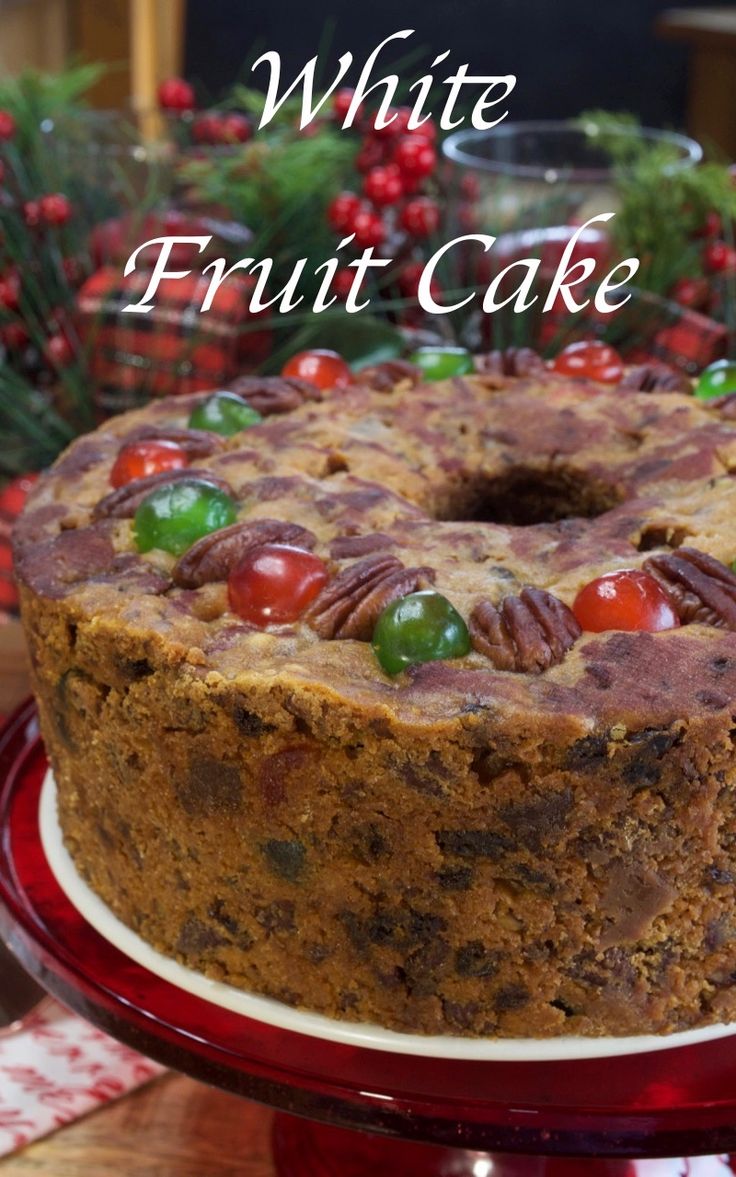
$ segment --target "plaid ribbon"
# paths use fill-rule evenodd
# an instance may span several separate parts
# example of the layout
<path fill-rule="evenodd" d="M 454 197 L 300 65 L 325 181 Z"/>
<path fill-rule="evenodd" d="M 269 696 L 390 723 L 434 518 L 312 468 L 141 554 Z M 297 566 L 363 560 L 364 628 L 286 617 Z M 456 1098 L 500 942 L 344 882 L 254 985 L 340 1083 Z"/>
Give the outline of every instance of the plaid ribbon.
<path fill-rule="evenodd" d="M 195 392 L 222 386 L 262 361 L 271 346 L 267 312 L 251 314 L 248 303 L 256 280 L 251 275 L 232 274 L 217 290 L 211 308 L 202 315 L 200 308 L 209 288 L 210 276 L 195 272 L 181 279 L 163 279 L 155 293 L 153 309 L 145 315 L 124 312 L 124 307 L 139 302 L 147 288 L 151 272 L 143 269 L 124 278 L 116 267 L 102 267 L 85 282 L 77 297 L 81 334 L 89 349 L 90 375 L 95 385 L 103 412 L 119 412 L 154 397 Z"/>

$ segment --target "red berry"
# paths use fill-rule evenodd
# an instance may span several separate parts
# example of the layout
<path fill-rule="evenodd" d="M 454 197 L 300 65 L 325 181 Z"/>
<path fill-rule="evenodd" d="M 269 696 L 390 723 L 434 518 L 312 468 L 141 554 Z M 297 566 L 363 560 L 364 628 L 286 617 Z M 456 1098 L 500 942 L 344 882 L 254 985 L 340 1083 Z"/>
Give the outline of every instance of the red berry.
<path fill-rule="evenodd" d="M 437 231 L 440 221 L 440 210 L 437 202 L 428 197 L 416 197 L 406 203 L 399 218 L 400 224 L 411 235 L 418 238 L 428 237 Z"/>
<path fill-rule="evenodd" d="M 16 130 L 16 123 L 12 114 L 6 110 L 0 110 L 0 141 L 7 141 L 13 138 Z"/>
<path fill-rule="evenodd" d="M 656 580 L 646 572 L 634 569 L 627 569 L 606 574 L 590 582 L 580 590 L 573 605 L 573 612 L 582 629 L 589 632 L 601 632 L 609 630 L 640 631 L 655 632 L 679 627 L 680 622 L 667 596 Z"/>
<path fill-rule="evenodd" d="M 475 200 L 479 199 L 481 191 L 480 181 L 476 175 L 472 173 L 466 173 L 462 178 L 460 184 L 460 189 L 463 196 L 469 200 Z"/>
<path fill-rule="evenodd" d="M 225 113 L 219 124 L 219 142 L 224 144 L 245 143 L 251 138 L 252 132 L 249 120 L 242 114 L 235 112 Z"/>
<path fill-rule="evenodd" d="M 723 225 L 721 217 L 717 212 L 711 209 L 706 215 L 702 224 L 699 228 L 693 235 L 697 238 L 714 238 L 719 237 L 723 230 Z"/>
<path fill-rule="evenodd" d="M 332 103 L 335 116 L 338 121 L 342 122 L 348 114 L 355 92 L 353 88 L 345 87 L 337 91 L 333 97 Z M 353 125 L 361 120 L 364 110 L 362 103 L 357 109 L 353 121 Z"/>
<path fill-rule="evenodd" d="M 64 275 L 68 283 L 72 286 L 76 286 L 80 284 L 84 276 L 83 270 L 81 264 L 77 258 L 73 256 L 62 258 L 62 267 Z"/>
<path fill-rule="evenodd" d="M 353 192 L 345 191 L 338 194 L 329 204 L 327 210 L 327 217 L 330 227 L 337 232 L 352 231 L 352 223 L 356 213 L 360 210 L 362 203 L 360 197 Z"/>
<path fill-rule="evenodd" d="M 306 380 L 321 389 L 345 388 L 352 380 L 352 373 L 347 363 L 338 353 L 325 349 L 317 349 L 298 353 L 290 358 L 282 369 L 282 376 Z"/>
<path fill-rule="evenodd" d="M 361 248 L 376 247 L 382 244 L 386 237 L 386 225 L 380 216 L 368 209 L 361 209 L 354 216 L 351 228 L 355 236 L 355 244 Z"/>
<path fill-rule="evenodd" d="M 386 166 L 378 166 L 370 170 L 365 177 L 363 187 L 364 195 L 377 206 L 386 206 L 397 202 L 403 194 L 403 186 L 400 172 L 396 165 L 391 164 Z"/>
<path fill-rule="evenodd" d="M 350 294 L 355 277 L 355 270 L 348 268 L 344 268 L 336 271 L 332 281 L 331 289 L 335 296 L 342 301 L 346 301 Z"/>
<path fill-rule="evenodd" d="M 698 309 L 707 305 L 710 297 L 710 286 L 706 278 L 694 278 L 682 277 L 675 282 L 670 292 L 670 298 L 683 307 Z"/>
<path fill-rule="evenodd" d="M 417 135 L 422 137 L 431 143 L 435 143 L 438 135 L 436 125 L 431 118 L 423 122 L 417 127 L 411 128 L 407 126 L 404 133 L 411 135 Z"/>
<path fill-rule="evenodd" d="M 413 177 L 426 177 L 434 171 L 437 160 L 435 149 L 427 139 L 417 133 L 413 135 L 404 135 L 397 143 L 393 153 L 393 160 L 402 171 Z"/>
<path fill-rule="evenodd" d="M 49 365 L 55 368 L 63 368 L 69 365 L 74 357 L 74 351 L 68 338 L 62 331 L 48 337 L 44 346 L 44 357 Z"/>
<path fill-rule="evenodd" d="M 166 110 L 182 112 L 192 110 L 195 104 L 194 90 L 188 82 L 178 77 L 173 77 L 159 83 L 158 92 L 158 101 L 161 108 Z"/>
<path fill-rule="evenodd" d="M 385 158 L 385 153 L 382 145 L 376 138 L 366 138 L 363 142 L 361 149 L 356 157 L 355 162 L 356 170 L 362 174 L 368 173 L 371 169 L 383 163 Z"/>
<path fill-rule="evenodd" d="M 418 292 L 418 286 L 424 270 L 424 262 L 417 262 L 405 265 L 398 276 L 397 280 L 400 291 L 404 297 L 411 298 L 416 297 Z"/>
<path fill-rule="evenodd" d="M 19 275 L 17 269 L 9 269 L 4 275 L 0 276 L 0 308 L 5 310 L 14 311 L 18 309 L 21 289 L 21 285 Z"/>
<path fill-rule="evenodd" d="M 259 627 L 296 621 L 328 581 L 328 570 L 323 560 L 307 551 L 283 545 L 272 544 L 259 547 L 249 552 L 231 572 L 228 578 L 228 595 L 231 609 L 249 623 Z"/>
<path fill-rule="evenodd" d="M 398 283 L 401 294 L 405 298 L 414 300 L 418 299 L 419 285 L 424 268 L 424 263 L 412 263 L 403 270 L 398 279 Z M 407 318 L 407 323 L 420 322 L 425 313 L 422 307 L 408 307 L 402 312 Z M 442 294 L 444 289 L 438 279 L 432 277 L 430 281 L 429 292 L 432 299 L 437 302 Z"/>
<path fill-rule="evenodd" d="M 11 322 L 0 327 L 0 342 L 11 354 L 19 352 L 28 345 L 30 338 L 27 330 L 24 324 L 20 322 Z"/>
<path fill-rule="evenodd" d="M 373 134 L 381 138 L 393 139 L 400 135 L 407 134 L 407 126 L 411 112 L 410 108 L 402 107 L 400 108 L 389 108 L 384 116 L 386 120 L 392 120 L 387 125 L 380 127 L 376 126 L 374 118 L 373 130 Z"/>
<path fill-rule="evenodd" d="M 39 226 L 42 220 L 40 206 L 40 202 L 36 200 L 29 200 L 23 204 L 23 214 L 26 225 L 31 228 L 35 228 Z"/>
<path fill-rule="evenodd" d="M 48 225 L 61 226 L 68 222 L 72 214 L 71 204 L 67 197 L 60 193 L 53 193 L 41 197 L 38 202 L 40 219 Z"/>
<path fill-rule="evenodd" d="M 615 349 L 599 341 L 578 341 L 569 345 L 562 350 L 552 363 L 552 369 L 559 374 L 576 378 L 585 378 L 603 383 L 617 383 L 623 375 L 623 363 Z"/>
<path fill-rule="evenodd" d="M 706 245 L 703 251 L 703 260 L 705 268 L 712 273 L 736 270 L 736 250 L 723 241 L 717 240 Z"/>
<path fill-rule="evenodd" d="M 124 486 L 131 482 L 154 474 L 181 469 L 188 465 L 187 453 L 182 447 L 172 441 L 151 439 L 134 442 L 123 445 L 118 454 L 110 473 L 110 483 L 115 489 Z"/>
<path fill-rule="evenodd" d="M 220 116 L 212 113 L 204 113 L 196 117 L 192 124 L 192 138 L 197 144 L 204 145 L 212 145 L 216 144 L 220 141 L 221 127 L 221 120 Z"/>

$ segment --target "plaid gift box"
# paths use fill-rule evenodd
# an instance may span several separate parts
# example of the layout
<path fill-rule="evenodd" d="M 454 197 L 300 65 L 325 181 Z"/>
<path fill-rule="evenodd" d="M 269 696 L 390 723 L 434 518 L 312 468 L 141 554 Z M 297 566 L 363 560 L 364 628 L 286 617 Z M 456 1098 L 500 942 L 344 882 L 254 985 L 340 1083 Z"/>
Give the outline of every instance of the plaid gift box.
<path fill-rule="evenodd" d="M 18 596 L 14 580 L 11 546 L 11 536 L 15 521 L 22 510 L 28 495 L 38 477 L 36 474 L 30 473 L 17 477 L 5 485 L 0 492 L 0 624 L 4 620 L 7 613 L 12 613 L 17 610 Z"/>
<path fill-rule="evenodd" d="M 89 353 L 89 367 L 103 413 L 119 412 L 158 396 L 189 393 L 227 385 L 233 378 L 257 366 L 269 354 L 271 343 L 268 312 L 252 313 L 248 304 L 256 281 L 255 277 L 234 273 L 218 288 L 210 310 L 199 313 L 210 284 L 210 276 L 194 272 L 183 278 L 162 280 L 156 292 L 153 309 L 145 315 L 123 311 L 124 307 L 139 302 L 148 287 L 151 271 L 139 270 L 125 278 L 117 267 L 104 266 L 86 281 L 76 297 L 81 334 Z"/>

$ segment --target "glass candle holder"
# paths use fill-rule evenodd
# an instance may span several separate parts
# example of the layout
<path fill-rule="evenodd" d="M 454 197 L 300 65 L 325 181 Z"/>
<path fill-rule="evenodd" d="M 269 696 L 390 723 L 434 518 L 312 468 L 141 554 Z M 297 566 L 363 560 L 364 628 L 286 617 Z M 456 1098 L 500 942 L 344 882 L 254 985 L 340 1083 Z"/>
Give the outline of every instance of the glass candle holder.
<path fill-rule="evenodd" d="M 539 228 L 567 223 L 582 223 L 598 213 L 617 210 L 613 181 L 614 160 L 625 169 L 627 153 L 633 156 L 643 142 L 668 152 L 661 169 L 667 176 L 700 163 L 703 153 L 699 144 L 684 135 L 623 124 L 613 128 L 575 121 L 505 122 L 489 130 L 458 131 L 443 142 L 443 154 L 449 162 L 448 191 L 450 223 L 461 233 L 479 231 L 494 234 L 524 228 Z"/>

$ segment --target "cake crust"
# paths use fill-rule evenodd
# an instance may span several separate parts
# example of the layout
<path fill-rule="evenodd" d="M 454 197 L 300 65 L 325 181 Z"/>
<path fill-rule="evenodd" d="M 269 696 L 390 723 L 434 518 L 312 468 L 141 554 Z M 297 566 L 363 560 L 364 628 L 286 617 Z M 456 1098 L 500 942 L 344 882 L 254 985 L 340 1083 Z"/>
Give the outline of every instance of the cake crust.
<path fill-rule="evenodd" d="M 124 439 L 182 429 L 197 398 L 173 398 L 116 419 L 72 446 L 40 483 L 17 530 L 16 560 L 44 736 L 58 783 L 61 825 L 79 870 L 120 917 L 159 949 L 216 978 L 324 1014 L 416 1032 L 490 1036 L 663 1033 L 736 1017 L 735 764 L 736 632 L 698 621 L 664 633 L 584 633 L 560 661 L 538 674 L 498 670 L 477 650 L 461 660 L 426 663 L 392 680 L 382 673 L 366 640 L 322 638 L 307 622 L 260 631 L 229 613 L 224 583 L 215 569 L 186 583 L 169 555 L 135 552 L 130 515 L 105 506 L 110 468 Z M 497 603 L 531 585 L 570 604 L 582 583 L 617 568 L 632 568 L 686 544 L 729 565 L 734 556 L 736 429 L 725 414 L 676 391 L 613 390 L 534 372 L 530 376 L 481 375 L 428 386 L 402 380 L 389 391 L 355 386 L 334 402 L 307 399 L 210 449 L 192 438 L 193 463 L 233 489 L 241 520 L 303 528 L 335 577 L 374 555 L 393 555 L 408 569 L 422 569 L 467 619 L 481 599 Z"/>

